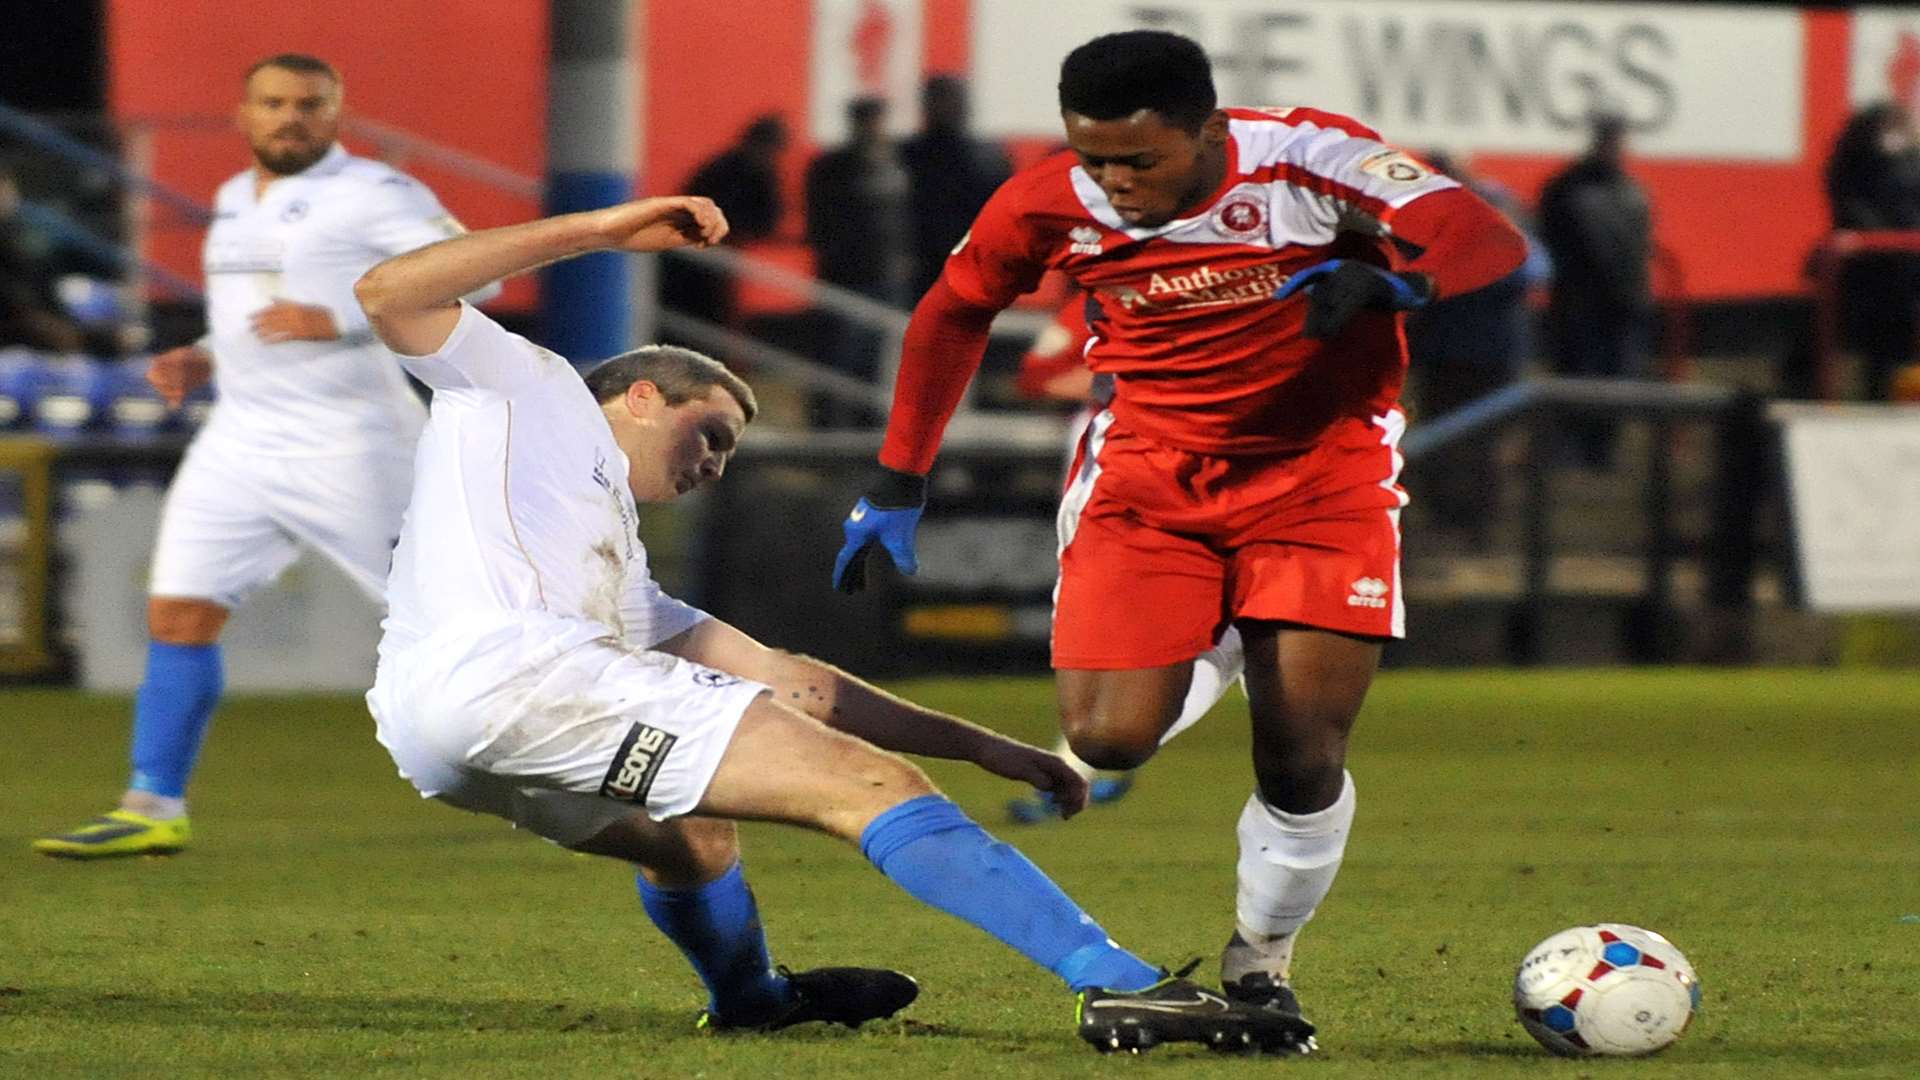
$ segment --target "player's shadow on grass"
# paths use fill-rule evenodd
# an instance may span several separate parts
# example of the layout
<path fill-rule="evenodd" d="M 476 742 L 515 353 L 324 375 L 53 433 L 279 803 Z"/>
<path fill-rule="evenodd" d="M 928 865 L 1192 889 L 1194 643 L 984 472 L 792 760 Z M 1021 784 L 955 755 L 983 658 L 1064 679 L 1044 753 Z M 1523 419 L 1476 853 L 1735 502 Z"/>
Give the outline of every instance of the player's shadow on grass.
<path fill-rule="evenodd" d="M 442 1031 L 590 1031 L 619 1032 L 692 1028 L 692 1012 L 618 1004 L 541 1001 L 481 1001 L 420 996 L 286 991 L 244 992 L 194 988 L 176 993 L 128 992 L 87 993 L 64 988 L 38 991 L 28 986 L 0 1001 L 0 1014 L 16 1017 L 38 1015 L 69 1023 L 112 1026 L 132 1021 L 210 1029 L 368 1030 L 396 1034 Z"/>
<path fill-rule="evenodd" d="M 1771 1066 L 1775 1069 L 1790 1068 L 1798 1061 L 1811 1076 L 1824 1069 L 1881 1065 L 1891 1061 L 1911 1060 L 1920 1038 L 1896 1038 L 1851 1042 L 1847 1046 L 1811 1045 L 1790 1040 L 1739 1043 L 1690 1034 L 1674 1046 L 1649 1059 L 1662 1062 L 1725 1066 L 1744 1064 Z M 1419 1046 L 1413 1056 L 1422 1058 L 1443 1057 L 1463 1059 L 1536 1059 L 1544 1063 L 1559 1060 L 1525 1036 L 1511 1040 L 1454 1040 L 1434 1046 Z M 1786 1075 L 1769 1071 L 1765 1075 Z M 1577 1059 L 1590 1062 L 1598 1059 Z"/>
<path fill-rule="evenodd" d="M 70 988 L 11 987 L 0 1003 L 0 1018 L 38 1017 L 96 1027 L 160 1024 L 180 1030 L 233 1030 L 372 1031 L 395 1035 L 446 1032 L 558 1033 L 708 1037 L 694 1028 L 696 1009 L 550 1000 L 481 1001 L 419 996 L 287 991 L 245 992 L 196 988 L 173 993 L 144 991 L 91 993 Z M 972 1030 L 929 1020 L 900 1018 L 869 1023 L 857 1032 L 835 1025 L 809 1024 L 766 1037 L 787 1041 L 828 1042 L 872 1032 L 918 1038 L 953 1038 L 990 1041 L 1004 1037 L 1004 1033 Z M 729 1038 L 760 1038 L 750 1033 Z"/>

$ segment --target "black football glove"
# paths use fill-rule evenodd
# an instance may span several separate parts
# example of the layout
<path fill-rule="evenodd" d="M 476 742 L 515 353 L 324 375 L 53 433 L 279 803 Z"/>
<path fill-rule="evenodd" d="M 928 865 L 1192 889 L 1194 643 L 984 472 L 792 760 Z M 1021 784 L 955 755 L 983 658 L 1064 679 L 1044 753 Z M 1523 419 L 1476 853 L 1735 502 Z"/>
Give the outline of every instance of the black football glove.
<path fill-rule="evenodd" d="M 1299 291 L 1308 290 L 1310 303 L 1303 333 L 1309 339 L 1324 340 L 1337 336 L 1356 313 L 1364 308 L 1407 311 L 1424 307 L 1433 297 L 1433 284 L 1427 274 L 1392 272 L 1355 259 L 1332 259 L 1313 265 L 1289 277 L 1273 295 L 1274 301 L 1285 300 Z"/>

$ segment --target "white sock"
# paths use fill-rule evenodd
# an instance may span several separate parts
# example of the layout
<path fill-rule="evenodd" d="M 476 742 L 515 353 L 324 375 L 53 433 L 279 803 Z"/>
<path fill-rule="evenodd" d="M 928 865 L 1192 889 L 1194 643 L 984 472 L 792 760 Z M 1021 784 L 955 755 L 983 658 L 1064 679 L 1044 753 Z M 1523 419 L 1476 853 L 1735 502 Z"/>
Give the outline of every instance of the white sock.
<path fill-rule="evenodd" d="M 1161 738 L 1162 745 L 1197 722 L 1221 700 L 1236 681 L 1243 678 L 1244 664 L 1244 650 L 1241 636 L 1236 628 L 1229 626 L 1216 646 L 1195 658 L 1190 685 L 1178 719 Z"/>
<path fill-rule="evenodd" d="M 184 798 L 164 796 L 144 791 L 128 790 L 123 794 L 118 808 L 157 820 L 167 820 L 186 816 L 186 803 Z"/>
<path fill-rule="evenodd" d="M 1225 695 L 1235 681 L 1243 679 L 1244 651 L 1239 631 L 1230 626 L 1215 647 L 1196 657 L 1190 685 L 1178 719 L 1160 739 L 1161 746 L 1205 716 Z M 1077 757 L 1063 735 L 1053 750 L 1088 781 L 1100 775 L 1121 776 L 1126 772 L 1119 770 L 1099 770 Z"/>
<path fill-rule="evenodd" d="M 1222 966 L 1276 964 L 1272 967 L 1250 967 L 1246 970 L 1264 970 L 1284 980 L 1291 961 L 1294 935 L 1312 916 L 1329 891 L 1341 862 L 1357 799 L 1351 775 L 1343 772 L 1343 787 L 1333 805 L 1308 814 L 1290 814 L 1267 805 L 1256 793 L 1249 798 L 1238 825 L 1239 851 L 1236 931 L 1251 950 L 1229 949 Z"/>
<path fill-rule="evenodd" d="M 1100 772 L 1075 754 L 1066 738 L 1062 736 L 1058 740 L 1053 752 L 1060 757 L 1084 779 L 1090 781 Z"/>
<path fill-rule="evenodd" d="M 1289 981 L 1292 957 L 1299 930 L 1263 941 L 1248 937 L 1249 931 L 1237 925 L 1235 935 L 1223 952 L 1221 964 L 1221 980 L 1223 985 L 1230 986 L 1250 974 L 1266 974 L 1276 982 L 1285 983 Z"/>

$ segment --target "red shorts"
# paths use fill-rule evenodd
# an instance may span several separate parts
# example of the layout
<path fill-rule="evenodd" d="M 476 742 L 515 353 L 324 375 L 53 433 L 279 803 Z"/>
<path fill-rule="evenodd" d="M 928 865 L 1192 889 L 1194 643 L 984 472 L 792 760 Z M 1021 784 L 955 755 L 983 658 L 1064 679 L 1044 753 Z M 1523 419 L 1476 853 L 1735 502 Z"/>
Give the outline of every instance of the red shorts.
<path fill-rule="evenodd" d="M 1157 667 L 1189 660 L 1211 647 L 1232 619 L 1244 618 L 1281 621 L 1380 638 L 1405 635 L 1399 572 L 1399 512 L 1408 500 L 1398 481 L 1404 416 L 1396 409 L 1381 418 L 1343 420 L 1312 448 L 1294 455 L 1222 456 L 1173 449 L 1116 427 L 1111 412 L 1100 413 L 1089 429 L 1059 511 L 1060 577 L 1056 592 L 1052 648 L 1054 668 L 1109 670 Z"/>

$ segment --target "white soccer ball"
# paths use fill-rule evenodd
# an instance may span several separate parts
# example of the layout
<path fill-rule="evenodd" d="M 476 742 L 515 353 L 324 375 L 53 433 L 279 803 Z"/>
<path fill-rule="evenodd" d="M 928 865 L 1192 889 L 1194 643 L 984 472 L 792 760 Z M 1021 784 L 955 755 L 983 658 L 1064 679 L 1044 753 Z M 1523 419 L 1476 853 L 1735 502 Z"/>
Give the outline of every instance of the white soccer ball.
<path fill-rule="evenodd" d="M 1563 1056 L 1613 1055 L 1632 1056 L 1650 1054 L 1671 1044 L 1682 1034 L 1700 1003 L 1701 989 L 1691 964 L 1668 939 L 1652 931 L 1625 924 L 1605 923 L 1571 928 L 1547 938 L 1528 952 L 1516 973 L 1514 999 L 1520 1024 L 1546 1048 Z"/>

